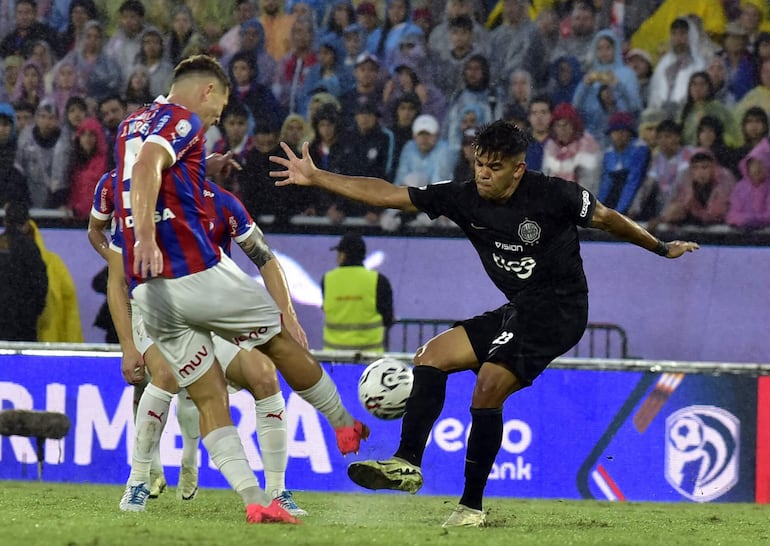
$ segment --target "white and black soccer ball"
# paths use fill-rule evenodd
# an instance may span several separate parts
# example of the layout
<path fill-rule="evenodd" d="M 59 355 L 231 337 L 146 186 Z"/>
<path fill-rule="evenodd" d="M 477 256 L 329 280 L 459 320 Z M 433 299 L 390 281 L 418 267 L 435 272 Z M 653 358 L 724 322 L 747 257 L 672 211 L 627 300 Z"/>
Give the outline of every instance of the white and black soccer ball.
<path fill-rule="evenodd" d="M 401 417 L 405 410 L 406 402 L 411 392 L 413 380 L 412 369 L 408 364 L 395 358 L 386 357 L 377 360 L 368 365 L 360 377 L 358 388 L 359 399 L 364 408 L 375 417 L 386 420 L 392 420 Z"/>

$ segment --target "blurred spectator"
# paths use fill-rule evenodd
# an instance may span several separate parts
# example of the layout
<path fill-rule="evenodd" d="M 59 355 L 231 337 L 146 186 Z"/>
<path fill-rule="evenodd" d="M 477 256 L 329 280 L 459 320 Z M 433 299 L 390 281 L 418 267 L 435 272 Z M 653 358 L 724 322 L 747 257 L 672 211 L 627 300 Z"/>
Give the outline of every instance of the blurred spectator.
<path fill-rule="evenodd" d="M 632 69 L 625 65 L 622 59 L 622 46 L 611 30 L 601 30 L 595 37 L 588 51 L 589 55 L 588 71 L 576 88 L 572 103 L 585 121 L 586 129 L 604 145 L 609 144 L 606 136 L 609 117 L 616 111 L 628 112 L 636 119 L 643 107 L 636 75 Z M 611 95 L 612 106 L 608 108 L 602 102 L 601 91 Z"/>
<path fill-rule="evenodd" d="M 310 142 L 312 139 L 312 128 L 303 116 L 296 114 L 289 114 L 284 120 L 280 130 L 279 141 L 285 143 L 297 154 L 301 154 L 302 146 L 304 142 Z"/>
<path fill-rule="evenodd" d="M 127 115 L 127 105 L 123 98 L 119 95 L 108 95 L 102 98 L 98 105 L 98 117 L 104 129 L 108 152 L 108 170 L 115 168 L 114 154 L 115 142 L 118 127 L 121 122 Z"/>
<path fill-rule="evenodd" d="M 87 118 L 76 128 L 68 185 L 69 194 L 67 202 L 73 217 L 79 220 L 87 220 L 92 206 L 95 186 L 101 175 L 107 171 L 107 156 L 106 141 L 98 120 L 94 118 Z"/>
<path fill-rule="evenodd" d="M 52 48 L 46 41 L 40 40 L 33 41 L 27 59 L 36 62 L 40 68 L 43 78 L 45 93 L 51 93 L 53 76 L 52 70 L 56 62 L 57 57 Z"/>
<path fill-rule="evenodd" d="M 632 218 L 643 221 L 658 217 L 670 200 L 681 174 L 689 168 L 692 149 L 682 145 L 682 132 L 681 125 L 672 120 L 668 119 L 659 123 L 657 127 L 657 148 L 653 155 L 642 186 L 639 190 L 628 214 Z"/>
<path fill-rule="evenodd" d="M 421 114 L 421 99 L 414 93 L 404 93 L 392 103 L 390 115 L 386 119 L 391 120 L 385 124 L 390 129 L 394 136 L 394 159 L 397 161 L 405 144 L 412 139 L 412 125 L 417 116 Z"/>
<path fill-rule="evenodd" d="M 687 98 L 687 89 L 690 77 L 694 73 L 705 69 L 706 64 L 701 54 L 698 29 L 693 28 L 693 23 L 686 18 L 679 17 L 672 22 L 670 28 L 670 44 L 669 49 L 659 60 L 654 70 L 650 83 L 650 89 L 649 106 L 663 110 L 667 116 L 674 118 L 678 116 Z"/>
<path fill-rule="evenodd" d="M 573 56 L 562 56 L 553 61 L 550 66 L 549 79 L 546 87 L 546 91 L 549 96 L 553 104 L 559 104 L 563 102 L 571 103 L 578 85 L 583 80 L 583 73 L 577 58 Z"/>
<path fill-rule="evenodd" d="M 561 38 L 551 55 L 553 59 L 567 55 L 578 57 L 584 73 L 591 70 L 592 58 L 595 54 L 596 9 L 592 1 L 579 0 L 574 3 L 566 25 L 566 35 Z M 622 57 L 621 47 L 616 47 L 615 55 Z M 613 42 L 617 42 L 617 37 L 612 30 L 606 29 L 614 38 Z"/>
<path fill-rule="evenodd" d="M 689 224 L 704 226 L 724 224 L 731 193 L 735 184 L 735 178 L 730 171 L 720 166 L 710 151 L 698 149 L 691 157 L 689 166 L 680 176 L 676 183 L 672 198 L 658 218 L 650 220 L 649 228 L 654 229 L 661 223 L 676 225 Z"/>
<path fill-rule="evenodd" d="M 639 88 L 639 93 L 642 103 L 645 107 L 648 105 L 650 92 L 650 84 L 653 71 L 653 66 L 652 59 L 649 53 L 643 49 L 635 48 L 627 52 L 625 56 L 625 64 L 632 69 L 636 75 Z"/>
<path fill-rule="evenodd" d="M 45 307 L 48 279 L 45 266 L 41 254 L 29 232 L 29 212 L 26 204 L 12 201 L 5 205 L 5 230 L 0 236 L 0 307 L 3 311 L 0 315 L 0 339 L 7 341 L 38 341 L 37 322 Z"/>
<path fill-rule="evenodd" d="M 552 118 L 552 103 L 547 95 L 538 95 L 533 98 L 529 106 L 528 117 L 530 136 L 530 142 L 526 153 L 525 160 L 528 169 L 538 171 L 542 170 L 543 156 L 545 143 L 549 137 Z"/>
<path fill-rule="evenodd" d="M 308 104 L 312 95 L 319 90 L 323 90 L 337 97 L 341 96 L 342 92 L 353 87 L 354 83 L 352 71 L 346 71 L 341 62 L 340 53 L 327 37 L 322 39 L 318 49 L 318 62 L 310 68 L 299 95 L 297 111 L 306 116 Z"/>
<path fill-rule="evenodd" d="M 290 50 L 291 46 L 289 38 L 291 29 L 297 16 L 284 12 L 284 3 L 280 0 L 261 0 L 261 15 L 259 15 L 259 19 L 264 28 L 265 36 L 265 49 L 276 62 L 282 59 Z"/>
<path fill-rule="evenodd" d="M 152 99 L 160 95 L 166 95 L 169 90 L 174 67 L 167 59 L 164 54 L 164 47 L 163 36 L 159 30 L 151 27 L 146 29 L 142 34 L 140 50 L 135 61 L 136 65 L 146 67 L 149 78 L 149 84 L 150 94 Z"/>
<path fill-rule="evenodd" d="M 116 329 L 111 316 L 107 300 L 105 299 L 100 307 L 94 320 L 93 325 L 101 329 L 105 330 L 105 343 L 118 343 L 118 338 Z M 108 266 L 106 266 L 92 278 L 92 288 L 96 293 L 107 295 Z"/>
<path fill-rule="evenodd" d="M 507 86 L 507 77 L 518 69 L 527 70 L 532 76 L 537 88 L 544 86 L 548 75 L 548 64 L 542 57 L 543 47 L 542 40 L 534 23 L 528 18 L 526 0 L 503 0 L 503 23 L 490 32 L 486 50 L 494 53 L 490 58 L 490 67 L 491 77 L 498 85 Z"/>
<path fill-rule="evenodd" d="M 26 180 L 20 171 L 14 165 L 17 144 L 16 121 L 15 113 L 11 105 L 7 103 L 0 103 L 0 207 L 11 201 L 29 204 L 30 198 Z"/>
<path fill-rule="evenodd" d="M 742 177 L 731 192 L 730 203 L 726 218 L 728 224 L 738 228 L 757 229 L 770 227 L 770 144 L 765 136 L 746 157 L 741 160 L 739 166 Z"/>
<path fill-rule="evenodd" d="M 633 115 L 629 112 L 617 112 L 610 117 L 607 129 L 611 144 L 604 153 L 601 179 L 597 199 L 605 205 L 623 214 L 627 213 L 645 177 L 650 160 L 650 151 L 646 144 L 637 138 L 636 130 Z"/>
<path fill-rule="evenodd" d="M 166 47 L 165 56 L 173 67 L 177 65 L 181 60 L 192 55 L 206 53 L 207 49 L 207 42 L 204 36 L 198 29 L 191 10 L 186 4 L 179 4 L 173 8 L 171 29 L 164 42 Z"/>
<path fill-rule="evenodd" d="M 142 36 L 146 28 L 144 20 L 146 10 L 140 0 L 125 0 L 120 6 L 117 17 L 118 27 L 114 32 L 104 48 L 105 53 L 116 60 L 121 70 L 122 81 L 127 82 L 142 44 Z"/>
<path fill-rule="evenodd" d="M 491 85 L 490 69 L 488 60 L 480 55 L 473 55 L 465 63 L 463 73 L 463 85 L 450 100 L 448 112 L 443 122 L 442 133 L 453 152 L 459 152 L 462 133 L 466 127 L 462 127 L 462 121 L 468 107 L 473 107 L 477 114 L 476 125 L 488 123 L 499 117 L 498 101 L 496 91 Z"/>
<path fill-rule="evenodd" d="M 220 122 L 222 129 L 222 137 L 214 145 L 213 152 L 224 154 L 232 152 L 234 161 L 241 165 L 245 164 L 247 154 L 252 146 L 252 141 L 248 131 L 249 111 L 243 104 L 235 100 L 227 104 L 221 115 Z M 214 180 L 217 184 L 234 193 L 239 194 L 237 171 L 231 168 L 225 177 Z"/>
<path fill-rule="evenodd" d="M 34 124 L 35 107 L 30 103 L 23 101 L 17 101 L 12 103 L 16 116 L 16 123 L 17 135 L 21 135 L 25 128 Z"/>
<path fill-rule="evenodd" d="M 368 52 L 363 52 L 356 60 L 354 75 L 355 85 L 353 89 L 343 94 L 340 98 L 341 109 L 343 116 L 343 127 L 352 129 L 354 122 L 354 112 L 357 104 L 362 101 L 371 102 L 381 105 L 382 97 L 382 91 L 380 79 L 380 60 L 374 55 Z"/>
<path fill-rule="evenodd" d="M 709 76 L 712 82 L 713 94 L 714 99 L 729 108 L 733 107 L 736 101 L 734 96 L 728 87 L 728 83 L 726 79 L 727 75 L 727 69 L 723 61 L 720 57 L 716 56 L 710 59 L 707 65 L 706 72 Z"/>
<path fill-rule="evenodd" d="M 79 81 L 84 85 L 89 98 L 97 103 L 109 95 L 120 94 L 124 89 L 125 80 L 120 66 L 117 60 L 107 53 L 104 49 L 104 30 L 100 22 L 91 20 L 84 25 L 83 37 L 79 48 L 69 52 L 64 59 L 73 63 L 78 74 Z"/>
<path fill-rule="evenodd" d="M 52 199 L 51 182 L 52 166 L 55 146 L 61 132 L 59 126 L 59 114 L 53 101 L 43 100 L 36 110 L 34 126 L 25 128 L 20 135 L 15 160 L 17 166 L 25 177 L 28 183 L 33 208 L 50 208 Z"/>
<path fill-rule="evenodd" d="M 82 98 L 86 96 L 86 90 L 81 86 L 75 66 L 73 62 L 65 57 L 54 66 L 53 71 L 52 91 L 46 97 L 53 100 L 56 105 L 59 112 L 65 112 L 68 100 L 72 97 L 78 97 Z"/>
<path fill-rule="evenodd" d="M 543 57 L 546 59 L 555 59 L 553 53 L 561 38 L 560 31 L 560 21 L 559 16 L 555 9 L 546 7 L 538 11 L 535 21 L 535 23 L 543 43 Z"/>
<path fill-rule="evenodd" d="M 314 40 L 314 26 L 311 19 L 304 17 L 299 17 L 294 22 L 291 32 L 291 51 L 280 60 L 273 84 L 273 93 L 284 108 L 293 113 L 300 113 L 299 106 L 300 95 L 306 78 L 310 70 L 318 61 L 316 52 L 313 48 Z"/>
<path fill-rule="evenodd" d="M 758 84 L 745 95 L 737 104 L 733 112 L 736 119 L 741 119 L 749 108 L 756 106 L 761 108 L 770 115 L 770 59 L 763 62 L 760 66 Z"/>
<path fill-rule="evenodd" d="M 2 74 L 3 84 L 0 88 L 0 100 L 4 102 L 12 101 L 13 94 L 16 83 L 18 79 L 23 60 L 22 56 L 14 55 L 10 55 L 4 59 L 2 65 Z"/>
<path fill-rule="evenodd" d="M 641 114 L 639 124 L 639 138 L 642 139 L 653 152 L 657 149 L 658 144 L 657 133 L 657 128 L 660 122 L 664 121 L 664 114 L 662 111 L 650 108 L 646 108 Z"/>
<path fill-rule="evenodd" d="M 422 30 L 411 22 L 411 5 L 410 0 L 388 0 L 386 4 L 386 13 L 385 20 L 380 29 L 379 39 L 374 52 L 383 62 L 387 67 L 392 66 L 393 57 L 398 51 L 400 41 L 402 36 L 409 33 L 418 33 L 422 34 Z"/>
<path fill-rule="evenodd" d="M 377 49 L 377 45 L 382 31 L 379 26 L 380 22 L 375 4 L 369 1 L 365 0 L 360 3 L 356 9 L 356 21 L 363 30 L 363 37 L 365 46 L 364 49 L 370 53 L 375 54 Z"/>
<path fill-rule="evenodd" d="M 155 96 L 152 95 L 150 73 L 146 66 L 138 64 L 133 66 L 132 70 L 130 71 L 123 96 L 126 103 L 128 112 L 132 112 L 145 104 L 151 103 Z"/>
<path fill-rule="evenodd" d="M 435 117 L 429 114 L 422 114 L 415 119 L 412 128 L 413 137 L 404 147 L 398 160 L 398 165 L 393 184 L 421 186 L 450 179 L 458 156 L 451 154 L 447 142 L 439 139 L 439 124 Z"/>
<path fill-rule="evenodd" d="M 56 342 L 83 343 L 83 336 L 75 285 L 71 275 L 66 265 L 59 255 L 46 249 L 41 233 L 33 220 L 29 220 L 28 224 L 30 232 L 38 248 L 45 263 L 48 280 L 48 284 L 45 307 L 37 322 L 37 334 L 39 342 Z"/>
<path fill-rule="evenodd" d="M 341 110 L 341 105 L 339 99 L 330 93 L 324 91 L 320 91 L 313 94 L 308 105 L 308 110 L 306 119 L 312 120 L 315 114 L 320 107 L 326 104 L 333 104 L 339 113 Z"/>
<path fill-rule="evenodd" d="M 766 137 L 770 126 L 767 113 L 762 107 L 754 106 L 747 110 L 741 119 L 741 128 L 743 139 L 743 145 L 735 149 L 735 157 L 739 160 L 746 156 L 752 149 L 758 145 L 762 138 Z M 733 172 L 737 177 L 741 176 L 741 172 L 734 168 Z"/>
<path fill-rule="evenodd" d="M 720 120 L 724 128 L 725 141 L 730 146 L 740 145 L 741 139 L 737 125 L 734 121 L 731 112 L 721 103 L 714 99 L 711 80 L 707 72 L 700 71 L 692 74 L 688 87 L 687 99 L 682 110 L 681 121 L 683 128 L 683 139 L 685 144 L 692 146 L 696 143 L 697 127 L 702 117 L 706 115 L 714 116 Z"/>
<path fill-rule="evenodd" d="M 326 28 L 319 30 L 319 42 L 329 44 L 334 49 L 340 59 L 344 53 L 344 40 L 343 36 L 344 30 L 351 24 L 355 23 L 355 11 L 353 5 L 347 0 L 336 0 L 330 3 L 329 11 L 326 18 Z"/>
<path fill-rule="evenodd" d="M 415 25 L 421 29 L 426 40 L 430 37 L 435 26 L 431 12 L 428 8 L 424 7 L 413 9 L 412 16 L 412 20 Z"/>
<path fill-rule="evenodd" d="M 63 110 L 63 118 L 60 127 L 61 133 L 54 147 L 51 171 L 51 196 L 50 207 L 64 209 L 67 202 L 70 185 L 70 176 L 75 155 L 75 135 L 80 125 L 87 116 L 87 108 L 85 100 L 78 96 L 69 98 Z M 106 168 L 101 173 L 97 173 L 96 180 L 102 175 Z M 89 199 L 93 198 L 92 194 Z"/>
<path fill-rule="evenodd" d="M 764 22 L 768 7 L 765 0 L 741 0 L 740 13 L 737 23 L 747 32 L 749 44 L 754 44 L 760 32 L 760 28 Z"/>
<path fill-rule="evenodd" d="M 72 0 L 65 3 L 69 5 L 68 11 L 62 19 L 62 28 L 58 28 L 52 21 L 51 25 L 59 34 L 59 39 L 61 42 L 61 48 L 60 50 L 63 54 L 74 50 L 80 48 L 84 33 L 86 23 L 91 20 L 97 20 L 100 16 L 93 0 Z M 53 2 L 55 8 L 60 5 L 64 5 L 65 2 Z"/>
<path fill-rule="evenodd" d="M 420 74 L 426 71 L 410 63 L 404 62 L 395 67 L 393 77 L 386 82 L 383 91 L 384 112 L 388 113 L 392 112 L 396 101 L 405 94 L 412 93 L 419 97 L 421 104 L 420 109 L 422 114 L 429 114 L 438 119 L 442 119 L 446 113 L 447 103 L 445 96 L 429 79 L 423 78 Z M 385 120 L 386 125 L 392 125 L 392 119 L 386 115 Z"/>
<path fill-rule="evenodd" d="M 500 112 L 512 111 L 518 108 L 519 111 L 524 113 L 525 117 L 534 91 L 534 87 L 531 75 L 525 70 L 521 69 L 517 69 L 508 78 L 509 84 L 507 89 L 501 89 L 501 99 L 502 105 Z"/>
<path fill-rule="evenodd" d="M 766 60 L 770 60 L 770 33 L 766 32 L 761 32 L 757 38 L 753 48 L 753 54 L 752 56 L 754 64 L 754 82 L 758 82 L 760 69 L 762 65 Z"/>
<path fill-rule="evenodd" d="M 735 150 L 726 144 L 724 138 L 724 127 L 720 119 L 711 115 L 706 115 L 701 118 L 697 128 L 695 148 L 704 148 L 710 150 L 720 165 L 729 169 L 735 173 L 737 170 L 737 163 L 740 158 L 736 156 Z"/>
<path fill-rule="evenodd" d="M 736 100 L 740 100 L 754 85 L 754 65 L 748 49 L 748 33 L 738 22 L 732 21 L 726 25 L 724 40 L 724 47 L 716 55 L 722 62 L 726 70 L 726 87 Z"/>
<path fill-rule="evenodd" d="M 241 103 L 248 109 L 251 120 L 250 126 L 262 122 L 270 124 L 276 132 L 280 126 L 286 114 L 285 109 L 280 105 L 270 89 L 259 82 L 258 73 L 259 69 L 254 55 L 248 52 L 238 52 L 232 58 L 227 68 L 231 83 L 231 101 L 237 101 Z"/>
<path fill-rule="evenodd" d="M 450 97 L 462 87 L 463 79 L 463 68 L 467 60 L 471 57 L 477 55 L 485 56 L 486 52 L 479 42 L 475 42 L 473 33 L 474 23 L 469 15 L 459 15 L 450 19 L 446 23 L 448 30 L 448 36 L 444 38 L 448 43 L 447 49 L 437 57 L 438 50 L 431 49 L 432 54 L 436 57 L 436 73 L 441 76 L 436 78 L 436 83 L 442 91 L 446 97 Z M 469 0 L 461 0 L 465 3 Z"/>
<path fill-rule="evenodd" d="M 552 115 L 551 136 L 546 142 L 544 147 L 542 171 L 545 175 L 557 176 L 578 183 L 596 195 L 598 190 L 602 163 L 602 152 L 595 138 L 585 130 L 583 121 L 579 114 L 571 104 L 563 103 L 554 108 Z"/>
<path fill-rule="evenodd" d="M 474 19 L 473 6 L 473 0 L 447 0 L 441 20 L 435 27 L 428 38 L 428 46 L 430 51 L 446 61 L 461 61 L 471 50 L 475 53 L 486 54 L 486 45 L 489 37 L 489 33 L 486 28 Z M 462 40 L 453 37 L 453 33 L 460 31 L 468 32 L 467 39 Z M 459 47 L 455 43 L 460 41 L 463 45 Z M 468 51 L 462 51 L 467 47 Z"/>
<path fill-rule="evenodd" d="M 356 58 L 365 50 L 365 33 L 362 27 L 358 23 L 353 23 L 344 29 L 343 35 L 344 55 L 342 59 L 342 64 L 346 70 L 350 73 L 351 78 L 354 70 Z M 343 88 L 343 92 L 347 90 Z"/>
<path fill-rule="evenodd" d="M 254 18 L 241 24 L 241 30 L 240 49 L 235 53 L 247 53 L 254 57 L 257 66 L 257 70 L 254 76 L 260 84 L 272 89 L 272 91 L 277 97 L 274 85 L 278 64 L 270 55 L 265 48 L 264 35 L 264 31 L 262 26 L 258 19 Z M 222 56 L 221 64 L 225 67 L 229 66 L 235 54 Z"/>
<path fill-rule="evenodd" d="M 5 57 L 9 55 L 19 55 L 25 57 L 29 55 L 32 43 L 38 40 L 43 40 L 53 47 L 58 47 L 62 45 L 54 29 L 44 23 L 37 21 L 37 2 L 33 0 L 15 0 L 14 17 L 15 26 L 0 42 L 0 57 Z M 60 50 L 56 51 L 60 54 L 64 52 Z"/>
<path fill-rule="evenodd" d="M 34 60 L 29 59 L 23 64 L 12 95 L 11 96 L 11 102 L 24 102 L 30 104 L 36 109 L 45 95 L 44 84 L 44 74 L 39 64 Z"/>
<path fill-rule="evenodd" d="M 218 52 L 220 57 L 224 60 L 231 56 L 241 49 L 241 37 L 244 23 L 257 17 L 257 3 L 253 0 L 234 0 L 233 15 L 234 25 L 223 34 L 219 40 L 218 45 Z M 272 4 L 276 0 L 264 0 L 264 5 Z M 289 32 L 287 27 L 286 32 L 283 36 L 287 40 Z M 277 57 L 273 59 L 276 61 L 281 57 Z"/>
<path fill-rule="evenodd" d="M 348 174 L 392 180 L 394 160 L 393 156 L 394 140 L 393 134 L 379 123 L 380 112 L 378 103 L 363 98 L 355 105 L 354 128 L 346 131 L 341 138 L 343 146 L 343 162 Z M 379 219 L 379 211 L 369 208 L 362 204 L 335 196 L 332 205 L 326 214 L 333 223 L 340 223 L 346 216 L 365 216 L 371 224 Z"/>
<path fill-rule="evenodd" d="M 310 155 L 316 165 L 325 170 L 340 174 L 346 173 L 348 167 L 345 163 L 344 148 L 342 141 L 341 117 L 338 107 L 333 104 L 325 104 L 318 108 L 311 119 L 314 136 L 309 148 Z M 333 202 L 333 198 L 327 193 L 314 188 L 301 188 L 303 194 L 304 210 L 297 210 L 296 213 L 313 214 L 323 214 Z"/>

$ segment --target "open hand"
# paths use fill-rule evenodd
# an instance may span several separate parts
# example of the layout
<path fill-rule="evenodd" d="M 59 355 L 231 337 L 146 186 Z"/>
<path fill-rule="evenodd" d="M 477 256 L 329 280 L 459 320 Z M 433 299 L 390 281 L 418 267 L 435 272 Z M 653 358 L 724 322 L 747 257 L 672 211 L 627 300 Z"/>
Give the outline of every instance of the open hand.
<path fill-rule="evenodd" d="M 699 245 L 694 242 L 688 242 L 676 240 L 667 243 L 668 253 L 666 256 L 667 258 L 672 259 L 677 258 L 688 252 L 692 252 L 695 250 L 699 249 Z"/>
<path fill-rule="evenodd" d="M 306 186 L 312 185 L 311 180 L 313 173 L 317 170 L 309 154 L 309 145 L 306 141 L 302 147 L 302 156 L 300 159 L 285 142 L 279 143 L 287 156 L 286 158 L 278 156 L 269 156 L 271 162 L 279 164 L 287 170 L 280 171 L 270 171 L 269 174 L 272 178 L 277 178 L 276 186 L 283 186 L 291 184 Z"/>

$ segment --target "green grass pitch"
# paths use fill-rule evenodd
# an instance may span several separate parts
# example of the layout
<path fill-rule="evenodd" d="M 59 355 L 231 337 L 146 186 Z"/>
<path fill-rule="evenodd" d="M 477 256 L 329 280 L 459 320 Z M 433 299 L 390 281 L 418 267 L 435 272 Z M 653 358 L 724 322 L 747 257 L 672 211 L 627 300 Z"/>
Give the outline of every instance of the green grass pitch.
<path fill-rule="evenodd" d="M 519 545 L 753 545 L 770 543 L 770 506 L 748 504 L 663 504 L 487 498 L 486 504 L 490 527 L 479 529 L 441 529 L 441 524 L 457 503 L 457 498 L 392 494 L 338 494 L 296 491 L 295 498 L 309 513 L 300 525 L 248 525 L 238 497 L 231 490 L 203 489 L 193 502 L 177 502 L 172 488 L 155 500 L 151 500 L 145 513 L 121 513 L 117 507 L 123 487 L 79 484 L 4 481 L 0 483 L 0 545 L 128 545 L 132 546 L 173 545 L 370 545 L 504 546 Z"/>

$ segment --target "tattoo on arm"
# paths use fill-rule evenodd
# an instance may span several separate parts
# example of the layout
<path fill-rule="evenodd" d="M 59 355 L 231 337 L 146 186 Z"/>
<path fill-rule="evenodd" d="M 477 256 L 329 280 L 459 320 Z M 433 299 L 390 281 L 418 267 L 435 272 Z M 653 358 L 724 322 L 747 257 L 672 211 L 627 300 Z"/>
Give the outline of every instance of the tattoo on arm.
<path fill-rule="evenodd" d="M 266 263 L 275 257 L 264 237 L 263 232 L 256 225 L 254 230 L 248 238 L 240 243 L 241 248 L 256 266 L 261 269 Z"/>

